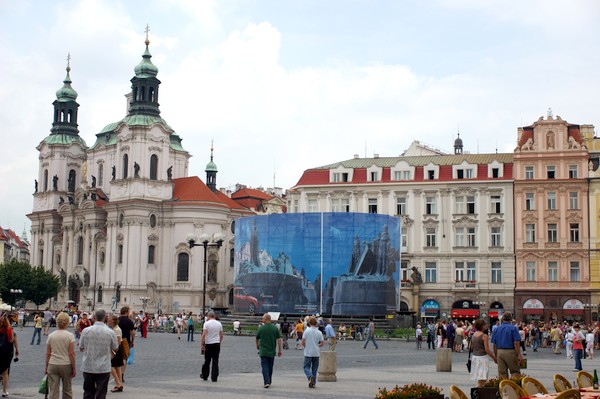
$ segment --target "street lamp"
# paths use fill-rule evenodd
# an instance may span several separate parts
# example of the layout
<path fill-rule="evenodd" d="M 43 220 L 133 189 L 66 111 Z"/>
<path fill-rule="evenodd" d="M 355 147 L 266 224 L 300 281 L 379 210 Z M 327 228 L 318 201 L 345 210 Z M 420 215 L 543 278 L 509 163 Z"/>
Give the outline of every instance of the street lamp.
<path fill-rule="evenodd" d="M 12 288 L 9 290 L 13 297 L 13 306 L 16 306 L 16 301 L 17 295 L 19 295 L 23 293 L 23 290 L 21 289 L 14 289 Z"/>
<path fill-rule="evenodd" d="M 207 264 L 207 252 L 209 247 L 219 248 L 222 246 L 224 239 L 224 235 L 219 233 L 215 234 L 212 237 L 204 232 L 199 238 L 192 234 L 189 234 L 186 239 L 188 243 L 190 248 L 197 246 L 202 246 L 204 249 L 203 272 L 203 280 L 202 293 L 203 297 L 202 306 L 202 317 L 204 318 L 206 306 L 206 302 Z"/>
<path fill-rule="evenodd" d="M 141 296 L 143 297 L 139 297 L 140 301 L 142 302 L 143 312 L 146 313 L 146 307 L 150 299 L 149 297 Z"/>

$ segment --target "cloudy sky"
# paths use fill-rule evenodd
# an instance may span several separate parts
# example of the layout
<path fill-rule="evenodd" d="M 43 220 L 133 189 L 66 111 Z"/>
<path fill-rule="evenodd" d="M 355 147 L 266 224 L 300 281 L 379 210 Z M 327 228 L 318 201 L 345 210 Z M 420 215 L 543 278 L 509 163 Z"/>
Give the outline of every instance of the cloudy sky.
<path fill-rule="evenodd" d="M 56 90 L 62 86 L 68 52 L 71 56 L 73 88 L 79 93 L 79 130 L 89 146 L 104 126 L 125 117 L 125 95 L 130 89 L 130 79 L 144 49 L 144 27 L 149 23 L 152 59 L 159 69 L 161 115 L 183 139 L 183 146 L 192 153 L 191 174 L 203 177 L 213 139 L 219 187 L 231 187 L 239 182 L 251 186 L 292 188 L 305 169 L 364 155 L 398 156 L 415 140 L 450 152 L 458 130 L 469 153 L 512 152 L 515 146 L 517 127 L 533 123 L 549 109 L 571 123 L 600 125 L 600 1 L 587 1 L 375 0 L 288 1 L 272 0 L 205 1 L 201 0 L 103 0 L 57 1 L 0 0 L 0 128 L 2 165 L 0 169 L 0 225 L 20 232 L 31 225 L 25 215 L 31 211 L 33 190 L 39 167 L 36 147 L 49 133 Z"/>

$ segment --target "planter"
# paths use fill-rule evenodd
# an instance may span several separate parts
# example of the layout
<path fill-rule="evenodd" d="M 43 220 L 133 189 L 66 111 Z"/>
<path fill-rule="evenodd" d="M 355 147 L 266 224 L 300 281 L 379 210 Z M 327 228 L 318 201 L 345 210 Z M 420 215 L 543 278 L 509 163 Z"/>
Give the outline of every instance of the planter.
<path fill-rule="evenodd" d="M 479 388 L 475 387 L 471 389 L 471 399 L 500 399 L 499 388 L 495 387 L 483 387 Z"/>

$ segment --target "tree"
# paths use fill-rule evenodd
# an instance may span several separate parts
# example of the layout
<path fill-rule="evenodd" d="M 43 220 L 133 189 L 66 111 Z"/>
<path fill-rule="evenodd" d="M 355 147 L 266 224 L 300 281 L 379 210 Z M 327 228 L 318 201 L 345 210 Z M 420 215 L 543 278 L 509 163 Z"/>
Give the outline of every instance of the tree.
<path fill-rule="evenodd" d="M 44 270 L 43 266 L 33 267 L 29 264 L 14 259 L 9 262 L 4 264 L 0 264 L 0 294 L 5 302 L 14 306 L 17 301 L 24 300 L 30 301 L 39 306 L 57 294 L 61 287 L 60 278 L 49 271 Z M 24 292 L 17 297 L 9 291 L 12 289 L 20 289 Z"/>
<path fill-rule="evenodd" d="M 13 258 L 10 262 L 4 264 L 0 264 L 0 296 L 2 297 L 3 301 L 14 306 L 16 302 L 26 297 L 26 293 L 30 291 L 31 281 L 31 266 L 27 263 L 21 262 Z M 13 293 L 10 292 L 11 289 L 20 289 L 24 292 L 18 297 Z"/>
<path fill-rule="evenodd" d="M 43 266 L 38 266 L 31 269 L 32 290 L 27 293 L 26 298 L 38 306 L 45 303 L 49 299 L 57 295 L 61 287 L 60 277 L 47 270 L 45 270 Z"/>

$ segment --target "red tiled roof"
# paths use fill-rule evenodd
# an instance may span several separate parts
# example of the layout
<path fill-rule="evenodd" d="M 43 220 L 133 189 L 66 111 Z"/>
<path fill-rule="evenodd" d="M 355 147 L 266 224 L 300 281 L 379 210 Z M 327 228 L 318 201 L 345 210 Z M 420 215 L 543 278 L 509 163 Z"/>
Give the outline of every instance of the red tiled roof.
<path fill-rule="evenodd" d="M 235 200 L 250 198 L 268 200 L 272 198 L 273 196 L 262 191 L 254 189 L 248 188 L 244 188 L 237 191 L 231 195 L 231 198 Z"/>
<path fill-rule="evenodd" d="M 201 202 L 208 206 L 223 207 L 241 211 L 247 211 L 247 209 L 221 192 L 220 191 L 214 192 L 197 176 L 188 177 L 173 179 L 172 181 L 174 185 L 172 201 L 176 204 L 190 202 Z"/>
<path fill-rule="evenodd" d="M 1 241 L 5 241 L 8 240 L 8 236 L 4 234 L 4 228 L 3 230 L 0 226 L 0 239 Z"/>
<path fill-rule="evenodd" d="M 24 245 L 20 238 L 15 232 L 10 229 L 7 229 L 6 231 L 10 237 L 14 239 L 18 245 L 20 247 L 24 247 Z"/>

